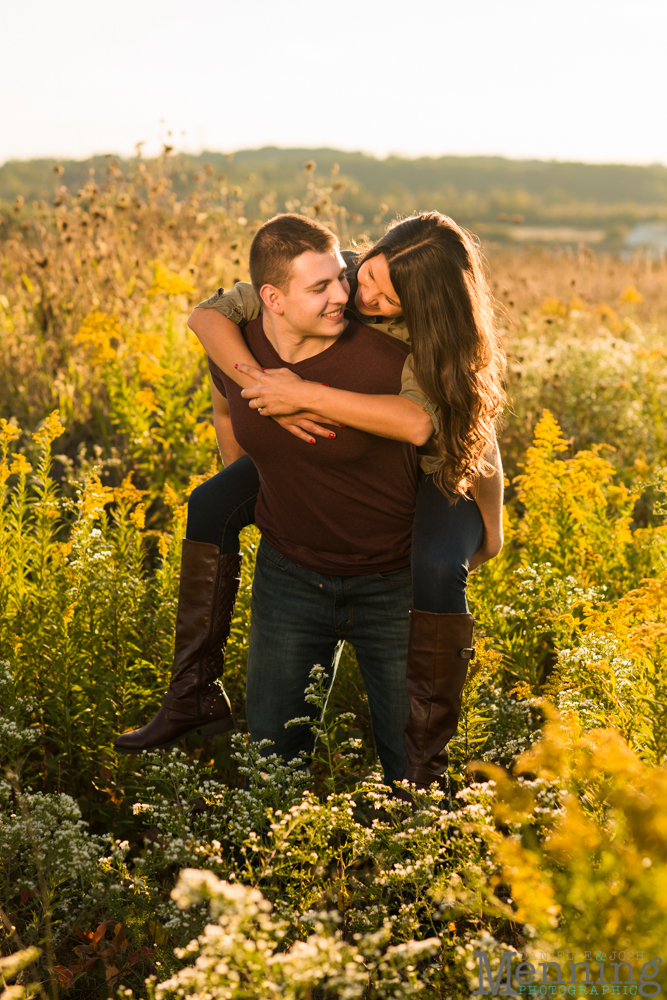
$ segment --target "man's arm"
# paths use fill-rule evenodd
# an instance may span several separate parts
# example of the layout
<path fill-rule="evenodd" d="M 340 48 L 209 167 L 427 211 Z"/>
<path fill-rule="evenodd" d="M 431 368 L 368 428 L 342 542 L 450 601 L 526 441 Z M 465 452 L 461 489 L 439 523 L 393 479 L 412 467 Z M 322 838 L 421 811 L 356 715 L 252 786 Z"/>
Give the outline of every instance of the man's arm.
<path fill-rule="evenodd" d="M 472 491 L 482 516 L 484 527 L 484 536 L 482 544 L 471 560 L 470 570 L 474 569 L 486 561 L 498 555 L 503 545 L 503 474 L 502 463 L 497 441 L 485 453 L 485 460 L 495 468 L 492 475 L 478 478 Z"/>
<path fill-rule="evenodd" d="M 217 388 L 211 380 L 214 427 L 219 450 L 225 467 L 229 465 L 246 453 L 239 445 L 234 436 L 227 399 Z"/>

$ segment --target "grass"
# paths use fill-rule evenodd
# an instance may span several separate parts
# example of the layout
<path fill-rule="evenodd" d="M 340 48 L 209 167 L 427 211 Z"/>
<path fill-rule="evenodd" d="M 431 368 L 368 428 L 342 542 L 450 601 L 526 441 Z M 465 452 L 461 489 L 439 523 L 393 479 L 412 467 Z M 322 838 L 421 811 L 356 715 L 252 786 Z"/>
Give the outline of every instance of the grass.
<path fill-rule="evenodd" d="M 112 735 L 151 718 L 169 676 L 185 500 L 192 486 L 217 470 L 204 356 L 184 323 L 193 304 L 240 276 L 257 219 L 247 219 L 243 196 L 205 173 L 192 196 L 176 197 L 169 159 L 90 178 L 78 193 L 60 190 L 37 207 L 2 207 L 0 506 L 0 751 L 7 777 L 0 781 L 0 898 L 5 954 L 38 947 L 12 960 L 18 998 L 39 982 L 53 995 L 110 996 L 121 990 L 221 997 L 467 996 L 475 949 L 484 948 L 497 969 L 506 951 L 629 951 L 635 976 L 664 941 L 667 594 L 662 498 L 667 462 L 664 261 L 509 251 L 490 255 L 488 266 L 509 359 L 508 408 L 500 442 L 508 477 L 505 550 L 471 579 L 469 599 L 478 622 L 479 654 L 467 691 L 451 764 L 456 810 L 444 813 L 437 793 L 419 796 L 415 815 L 387 796 L 378 780 L 368 710 L 352 651 L 346 647 L 324 722 L 313 776 L 259 756 L 245 741 L 243 691 L 256 530 L 244 534 L 244 572 L 224 678 L 242 731 L 232 741 L 192 739 L 179 751 L 138 760 L 113 753 Z M 308 196 L 298 207 L 336 226 L 345 241 L 357 235 L 331 184 L 317 185 L 307 170 Z"/>

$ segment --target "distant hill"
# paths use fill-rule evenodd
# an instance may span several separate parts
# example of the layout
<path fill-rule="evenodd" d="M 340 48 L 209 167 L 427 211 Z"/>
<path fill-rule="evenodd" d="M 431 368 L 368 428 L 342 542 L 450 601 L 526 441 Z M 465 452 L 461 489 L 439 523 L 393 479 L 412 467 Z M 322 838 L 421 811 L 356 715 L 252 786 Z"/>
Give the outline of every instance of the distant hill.
<path fill-rule="evenodd" d="M 667 167 L 659 164 L 644 166 L 508 159 L 500 157 L 454 157 L 408 159 L 392 156 L 385 159 L 331 149 L 282 149 L 267 147 L 257 150 L 241 150 L 230 156 L 209 151 L 196 156 L 181 154 L 170 158 L 170 170 L 176 192 L 185 192 L 197 183 L 195 175 L 206 166 L 242 189 L 250 217 L 262 197 L 274 193 L 276 210 L 284 210 L 286 201 L 303 196 L 307 179 L 302 168 L 307 159 L 317 163 L 316 181 L 326 183 L 334 163 L 340 168 L 333 180 L 345 185 L 338 198 L 350 211 L 363 218 L 363 225 L 371 232 L 377 228 L 378 205 L 387 205 L 385 219 L 399 213 L 436 208 L 453 216 L 488 240 L 520 239 L 575 242 L 578 238 L 608 246 L 621 246 L 629 229 L 642 220 L 667 220 Z M 28 201 L 53 196 L 54 182 L 76 189 L 88 179 L 89 170 L 94 168 L 97 181 L 105 176 L 109 158 L 98 156 L 86 161 L 59 161 L 65 172 L 56 179 L 53 170 L 56 160 L 9 161 L 0 167 L 0 200 L 11 201 L 19 194 Z M 122 170 L 127 161 L 115 159 Z"/>

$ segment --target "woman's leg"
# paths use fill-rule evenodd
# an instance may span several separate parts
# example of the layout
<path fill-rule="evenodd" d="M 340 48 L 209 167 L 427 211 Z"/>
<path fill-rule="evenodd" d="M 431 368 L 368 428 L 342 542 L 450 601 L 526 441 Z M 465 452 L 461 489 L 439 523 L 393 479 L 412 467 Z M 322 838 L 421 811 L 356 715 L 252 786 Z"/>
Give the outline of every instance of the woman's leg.
<path fill-rule="evenodd" d="M 484 530 L 482 518 L 474 499 L 460 498 L 454 503 L 437 488 L 432 475 L 420 474 L 413 531 L 412 554 L 413 588 L 413 605 L 415 609 L 436 614 L 445 613 L 454 614 L 467 613 L 466 588 L 470 561 L 483 542 Z"/>
<path fill-rule="evenodd" d="M 474 618 L 467 612 L 466 589 L 470 560 L 483 541 L 483 522 L 478 508 L 473 499 L 460 498 L 454 503 L 437 488 L 432 476 L 421 475 L 419 484 L 413 535 L 412 567 L 413 571 L 413 608 L 411 612 L 407 675 L 410 715 L 404 734 L 408 764 L 403 776 L 420 787 L 427 787 L 434 781 L 447 787 L 448 743 L 456 730 L 460 714 L 462 693 L 469 661 L 474 656 L 473 639 Z"/>
<path fill-rule="evenodd" d="M 239 532 L 245 527 L 254 523 L 254 511 L 259 485 L 259 477 L 253 462 L 248 456 L 243 456 L 216 475 L 195 488 L 189 498 L 186 538 L 193 541 L 216 545 L 223 554 L 238 553 L 240 549 Z"/>
<path fill-rule="evenodd" d="M 251 460 L 245 455 L 193 491 L 188 504 L 188 522 L 182 552 L 174 659 L 170 684 L 158 713 L 145 727 L 117 737 L 114 748 L 128 754 L 168 747 L 195 730 L 209 736 L 234 727 L 229 701 L 218 682 L 224 668 L 225 652 L 240 580 L 241 561 L 239 531 L 254 520 L 254 507 L 259 485 L 258 473 Z"/>

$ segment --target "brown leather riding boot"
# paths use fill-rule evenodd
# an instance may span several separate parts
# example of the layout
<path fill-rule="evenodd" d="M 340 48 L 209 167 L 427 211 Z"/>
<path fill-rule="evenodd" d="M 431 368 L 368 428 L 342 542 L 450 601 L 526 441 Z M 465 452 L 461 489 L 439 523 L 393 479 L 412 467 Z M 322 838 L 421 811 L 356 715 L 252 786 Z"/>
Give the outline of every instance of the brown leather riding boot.
<path fill-rule="evenodd" d="M 190 733 L 197 732 L 207 736 L 225 732 L 234 726 L 229 700 L 218 680 L 223 672 L 226 646 L 239 585 L 242 555 L 236 554 L 221 554 L 218 545 L 183 540 L 174 658 L 170 685 L 157 715 L 143 728 L 117 736 L 114 746 L 119 752 L 132 753 L 168 748 Z"/>
<path fill-rule="evenodd" d="M 420 788 L 428 788 L 435 780 L 444 791 L 448 787 L 447 770 L 449 757 L 447 744 L 456 731 L 461 710 L 462 694 L 470 659 L 474 656 L 473 639 L 474 619 L 471 614 L 436 614 L 412 609 L 410 613 L 410 629 L 407 671 L 407 683 L 411 714 L 403 735 L 408 762 L 403 777 Z"/>

